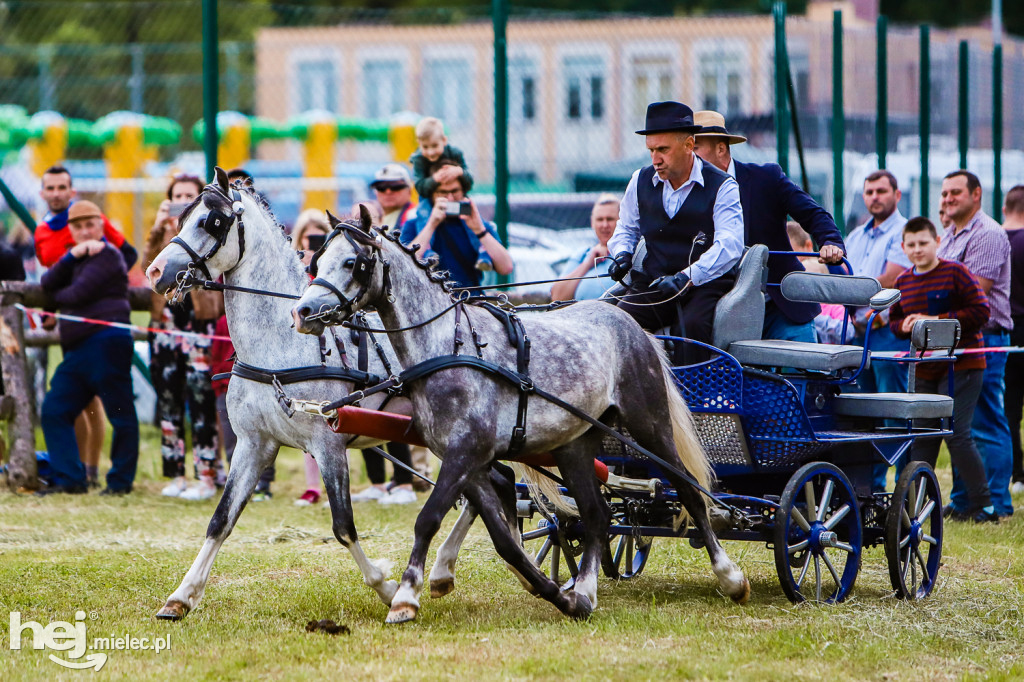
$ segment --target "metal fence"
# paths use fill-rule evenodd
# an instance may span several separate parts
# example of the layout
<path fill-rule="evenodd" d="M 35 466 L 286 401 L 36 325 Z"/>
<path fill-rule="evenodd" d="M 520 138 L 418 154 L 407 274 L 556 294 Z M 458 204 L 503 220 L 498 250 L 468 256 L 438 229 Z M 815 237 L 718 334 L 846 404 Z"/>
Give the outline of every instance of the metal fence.
<path fill-rule="evenodd" d="M 904 185 L 904 214 L 936 213 L 940 176 L 966 162 L 984 180 L 988 211 L 998 214 L 997 174 L 1006 189 L 1024 176 L 1024 127 L 1019 125 L 1024 85 L 1024 47 L 1019 39 L 1004 39 L 1000 70 L 995 68 L 989 29 L 928 30 L 884 24 L 873 17 L 839 16 L 812 3 L 808 15 L 701 16 L 697 17 L 550 12 L 510 7 L 507 26 L 507 185 L 495 165 L 495 35 L 491 6 L 468 9 L 362 10 L 287 2 L 219 0 L 217 18 L 219 163 L 252 170 L 286 224 L 314 198 L 339 212 L 367 194 L 366 182 L 383 162 L 406 161 L 416 147 L 409 128 L 422 115 L 443 119 L 450 142 L 461 149 L 476 180 L 475 192 L 487 205 L 496 187 L 511 192 L 512 221 L 555 227 L 585 227 L 587 204 L 599 190 L 621 191 L 631 172 L 645 162 L 644 142 L 636 136 L 648 102 L 671 98 L 725 113 L 729 128 L 750 138 L 733 150 L 739 160 L 780 161 L 809 188 L 843 223 L 854 224 L 864 212 L 857 191 L 864 175 L 884 162 Z M 169 175 L 176 171 L 206 172 L 202 154 L 203 80 L 202 1 L 8 0 L 0 8 L 0 149 L 3 179 L 36 210 L 38 173 L 51 162 L 67 160 L 79 188 L 103 200 L 109 192 L 132 193 L 132 210 L 117 218 L 141 241 Z M 775 77 L 788 69 L 791 92 Z M 786 60 L 775 50 L 781 27 Z"/>

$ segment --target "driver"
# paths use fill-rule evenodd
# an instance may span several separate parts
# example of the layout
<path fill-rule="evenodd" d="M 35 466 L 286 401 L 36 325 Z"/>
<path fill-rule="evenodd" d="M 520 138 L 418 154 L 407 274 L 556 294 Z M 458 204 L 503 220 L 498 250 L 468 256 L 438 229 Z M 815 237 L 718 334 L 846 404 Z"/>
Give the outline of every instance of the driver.
<path fill-rule="evenodd" d="M 651 331 L 681 322 L 684 337 L 711 344 L 714 309 L 718 300 L 730 289 L 735 279 L 731 270 L 743 254 L 744 226 L 737 181 L 694 154 L 694 133 L 702 128 L 694 123 L 692 110 L 684 104 L 669 101 L 652 103 L 648 106 L 645 128 L 635 132 L 645 137 L 652 164 L 633 173 L 620 205 L 620 217 L 607 247 L 614 258 L 608 269 L 612 278 L 619 282 L 632 270 L 630 289 L 617 303 L 646 330 Z M 633 254 L 641 237 L 645 238 L 647 253 L 643 263 L 633 263 Z M 684 351 L 687 363 L 700 359 L 705 354 L 688 346 Z"/>

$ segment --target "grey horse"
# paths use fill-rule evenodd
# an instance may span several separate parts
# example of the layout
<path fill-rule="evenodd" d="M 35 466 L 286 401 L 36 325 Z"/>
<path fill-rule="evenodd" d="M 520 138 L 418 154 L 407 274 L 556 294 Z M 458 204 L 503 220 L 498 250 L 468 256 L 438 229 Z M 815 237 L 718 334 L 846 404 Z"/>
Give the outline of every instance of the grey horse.
<path fill-rule="evenodd" d="M 282 444 L 311 453 L 317 462 L 329 498 L 335 537 L 350 551 L 366 582 L 390 606 L 398 584 L 386 578 L 391 566 L 385 561 L 368 559 L 358 542 L 350 498 L 346 444 L 365 448 L 380 442 L 363 438 L 347 443 L 352 437 L 334 433 L 322 419 L 302 413 L 286 414 L 274 385 L 234 376 L 228 387 L 227 405 L 238 439 L 224 493 L 210 521 L 204 545 L 178 588 L 170 595 L 157 617 L 178 620 L 196 607 L 202 597 L 217 552 L 233 528 L 264 468 L 274 461 Z M 154 292 L 173 295 L 185 273 L 202 266 L 213 280 L 223 273 L 226 284 L 298 296 L 309 282 L 304 268 L 266 205 L 251 189 L 229 187 L 225 172 L 217 167 L 216 179 L 181 216 L 178 238 L 159 253 L 146 273 Z M 318 338 L 297 335 L 291 328 L 289 299 L 226 290 L 225 307 L 237 358 L 252 366 L 275 369 L 320 365 L 324 355 Z M 455 557 L 476 513 L 467 506 L 438 556 L 432 576 L 436 597 L 453 589 Z M 354 390 L 353 383 L 339 380 L 311 380 L 286 387 L 296 395 L 327 399 L 344 396 Z M 341 367 L 340 349 L 329 333 L 327 367 Z M 380 358 L 371 351 L 368 371 L 378 376 L 388 376 Z M 380 339 L 393 368 L 399 365 L 385 337 Z M 409 413 L 408 401 L 396 400 L 387 409 Z M 381 398 L 367 400 L 363 407 L 378 408 Z M 211 226 L 218 218 L 227 219 L 218 231 Z"/>
<path fill-rule="evenodd" d="M 573 590 L 565 593 L 536 567 L 520 546 L 514 526 L 486 483 L 488 468 L 495 459 L 507 458 L 518 415 L 519 387 L 475 367 L 460 366 L 444 369 L 403 386 L 413 405 L 417 426 L 432 451 L 443 459 L 436 486 L 416 520 L 414 548 L 387 620 L 400 623 L 417 617 L 427 549 L 446 511 L 462 493 L 479 510 L 500 556 L 528 583 L 531 592 L 548 600 L 569 617 L 586 618 L 596 604 L 597 573 L 606 544 L 611 515 L 594 475 L 593 460 L 603 433 L 586 421 L 535 394 L 529 394 L 525 440 L 517 452 L 523 456 L 551 453 L 585 524 L 585 546 Z M 529 374 L 535 385 L 605 424 L 620 423 L 640 445 L 681 470 L 686 470 L 707 490 L 712 473 L 660 344 L 618 308 L 596 301 L 582 302 L 550 312 L 521 314 L 521 322 L 532 345 Z M 375 231 L 365 211 L 361 221 L 339 221 L 331 215 L 334 231 L 318 255 L 318 276 L 292 310 L 297 330 L 306 334 L 322 334 L 326 323 L 345 320 L 364 307 L 377 309 L 403 367 L 453 353 L 464 339 L 464 354 L 476 355 L 504 368 L 517 368 L 517 352 L 504 321 L 478 306 L 457 304 L 444 278 L 397 241 L 397 234 Z M 695 487 L 679 475 L 665 471 L 702 538 L 724 593 L 741 604 L 749 598 L 749 582 L 723 549 L 709 523 L 705 500 Z"/>

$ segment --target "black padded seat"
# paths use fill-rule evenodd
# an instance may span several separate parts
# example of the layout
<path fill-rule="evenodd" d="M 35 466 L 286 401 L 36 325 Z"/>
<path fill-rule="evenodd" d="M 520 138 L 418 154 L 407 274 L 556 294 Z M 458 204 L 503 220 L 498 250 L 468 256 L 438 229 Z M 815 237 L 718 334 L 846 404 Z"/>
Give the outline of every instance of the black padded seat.
<path fill-rule="evenodd" d="M 950 418 L 953 413 L 953 398 L 944 395 L 917 393 L 851 393 L 838 396 L 834 399 L 834 414 L 842 416 L 897 419 L 927 419 Z"/>
<path fill-rule="evenodd" d="M 745 341 L 735 341 L 729 345 L 728 352 L 744 365 L 789 368 L 812 371 L 834 372 L 844 369 L 856 369 L 860 366 L 864 353 L 863 347 L 850 345 L 819 344 L 784 340 L 749 340 Z M 869 357 L 865 368 L 871 364 Z"/>

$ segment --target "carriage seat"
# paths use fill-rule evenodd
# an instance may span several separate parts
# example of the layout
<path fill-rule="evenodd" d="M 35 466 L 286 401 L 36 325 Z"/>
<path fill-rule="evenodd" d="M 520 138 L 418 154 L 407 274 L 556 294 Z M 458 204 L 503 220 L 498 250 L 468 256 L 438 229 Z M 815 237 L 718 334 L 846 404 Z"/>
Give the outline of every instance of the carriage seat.
<path fill-rule="evenodd" d="M 866 369 L 870 364 L 870 355 L 865 356 L 864 348 L 853 345 L 820 344 L 782 340 L 742 340 L 733 342 L 727 349 L 741 364 L 768 367 L 777 367 L 833 373 L 843 370 L 860 368 L 862 360 Z M 794 301 L 845 305 L 885 310 L 899 300 L 899 290 L 883 289 L 877 280 L 871 277 L 826 274 L 805 272 L 793 272 L 786 275 L 781 282 L 781 292 L 786 298 Z"/>
<path fill-rule="evenodd" d="M 768 273 L 767 265 L 769 248 L 761 243 L 747 248 L 737 266 L 737 274 L 732 289 L 721 297 L 716 305 L 713 324 L 713 346 L 727 351 L 738 340 L 761 339 L 765 314 L 765 295 Z"/>
<path fill-rule="evenodd" d="M 953 398 L 943 395 L 919 393 L 851 393 L 838 395 L 834 400 L 834 414 L 841 416 L 905 420 L 914 419 L 935 419 L 951 417 L 953 410 Z"/>

